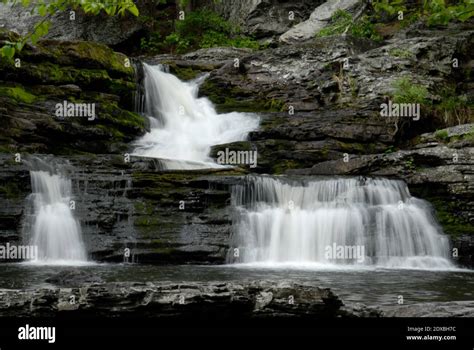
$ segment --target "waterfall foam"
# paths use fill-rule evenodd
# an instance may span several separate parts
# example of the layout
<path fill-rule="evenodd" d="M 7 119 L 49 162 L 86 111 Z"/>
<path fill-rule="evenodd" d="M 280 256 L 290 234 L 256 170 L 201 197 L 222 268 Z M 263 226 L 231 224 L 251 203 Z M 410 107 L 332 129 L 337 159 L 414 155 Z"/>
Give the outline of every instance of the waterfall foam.
<path fill-rule="evenodd" d="M 29 231 L 31 244 L 37 247 L 38 251 L 38 258 L 32 263 L 47 264 L 84 264 L 87 260 L 86 251 L 82 239 L 81 229 L 70 208 L 71 190 L 71 181 L 63 176 L 56 174 L 52 174 L 47 171 L 30 171 L 32 189 L 32 193 L 30 199 L 33 205 L 33 213 L 31 217 L 30 229 Z"/>
<path fill-rule="evenodd" d="M 239 262 L 269 264 L 306 264 L 342 266 L 375 266 L 391 268 L 453 268 L 450 258 L 449 242 L 434 218 L 429 203 L 411 196 L 405 182 L 396 180 L 363 178 L 342 178 L 287 182 L 277 178 L 262 176 L 249 176 L 242 183 L 233 187 L 232 202 L 237 209 L 236 230 L 233 235 L 233 246 L 239 249 Z M 365 254 L 362 260 L 345 256 L 341 248 L 341 257 L 329 259 L 327 253 L 335 247 L 361 247 Z M 229 253 L 228 262 L 236 262 L 235 257 Z"/>
<path fill-rule="evenodd" d="M 223 167 L 214 162 L 209 156 L 210 146 L 245 140 L 249 132 L 257 129 L 259 124 L 259 118 L 252 114 L 235 112 L 223 114 L 218 114 L 210 101 L 206 98 L 198 98 L 198 89 L 203 80 L 203 76 L 190 82 L 183 82 L 171 74 L 165 72 L 162 66 L 151 66 L 144 63 L 144 73 L 145 103 L 144 112 L 150 119 L 151 131 L 136 142 L 135 155 L 162 159 L 164 167 L 168 169 L 197 169 Z"/>

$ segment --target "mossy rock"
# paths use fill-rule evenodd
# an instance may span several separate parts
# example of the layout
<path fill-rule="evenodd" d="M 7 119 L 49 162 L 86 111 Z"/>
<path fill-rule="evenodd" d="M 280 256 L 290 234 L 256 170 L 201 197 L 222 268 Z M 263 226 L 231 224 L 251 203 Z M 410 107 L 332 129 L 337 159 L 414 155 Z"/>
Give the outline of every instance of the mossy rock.
<path fill-rule="evenodd" d="M 200 88 L 200 95 L 206 96 L 208 98 L 216 105 L 216 110 L 220 113 L 226 113 L 235 111 L 240 112 L 280 112 L 285 110 L 286 102 L 280 99 L 275 98 L 269 99 L 257 96 L 255 96 L 255 93 L 243 90 L 238 87 L 218 86 L 211 79 L 207 79 Z"/>
<path fill-rule="evenodd" d="M 25 90 L 22 86 L 15 86 L 11 87 L 5 86 L 0 86 L 0 95 L 7 96 L 13 99 L 18 102 L 29 104 L 31 104 L 35 102 L 38 98 L 38 97 Z"/>
<path fill-rule="evenodd" d="M 93 42 L 79 41 L 67 41 L 43 40 L 33 49 L 26 49 L 21 53 L 20 57 L 27 59 L 32 59 L 46 57 L 53 62 L 61 65 L 68 66 L 68 65 L 80 68 L 93 69 L 104 69 L 111 73 L 111 77 L 133 77 L 135 73 L 128 57 L 120 53 L 114 51 L 105 45 Z"/>

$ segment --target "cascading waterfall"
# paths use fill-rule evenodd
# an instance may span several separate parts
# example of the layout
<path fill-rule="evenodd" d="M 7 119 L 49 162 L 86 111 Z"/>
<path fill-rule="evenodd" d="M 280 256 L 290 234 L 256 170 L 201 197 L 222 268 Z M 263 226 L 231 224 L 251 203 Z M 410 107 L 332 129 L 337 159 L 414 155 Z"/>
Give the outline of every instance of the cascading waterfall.
<path fill-rule="evenodd" d="M 37 247 L 38 252 L 37 263 L 56 264 L 73 264 L 82 263 L 87 260 L 86 250 L 82 241 L 81 227 L 75 218 L 70 208 L 71 190 L 71 181 L 63 176 L 56 174 L 52 174 L 47 171 L 31 171 L 30 174 L 33 193 L 30 198 L 33 205 L 33 213 L 31 220 L 29 231 L 31 244 Z"/>
<path fill-rule="evenodd" d="M 161 159 L 164 167 L 168 169 L 195 169 L 220 167 L 209 156 L 211 146 L 245 140 L 249 132 L 257 129 L 259 122 L 258 117 L 252 114 L 235 112 L 224 114 L 218 114 L 210 101 L 206 98 L 197 98 L 199 86 L 203 81 L 202 77 L 188 83 L 181 81 L 173 75 L 165 72 L 163 66 L 151 66 L 144 63 L 144 73 L 145 103 L 144 112 L 150 119 L 151 131 L 137 141 L 134 155 Z"/>
<path fill-rule="evenodd" d="M 411 196 L 405 182 L 395 180 L 363 178 L 342 178 L 305 181 L 284 182 L 277 178 L 263 176 L 259 177 L 250 176 L 241 184 L 233 187 L 233 204 L 237 209 L 237 227 L 234 233 L 232 246 L 239 249 L 239 262 L 250 263 L 279 264 L 294 263 L 303 264 L 373 266 L 401 268 L 450 268 L 454 267 L 450 260 L 449 242 L 433 216 L 429 203 Z M 327 255 L 337 250 L 354 253 L 354 247 L 363 248 L 364 255 L 361 260 L 343 255 L 338 258 L 334 255 Z M 228 262 L 236 262 L 235 256 L 229 253 Z"/>

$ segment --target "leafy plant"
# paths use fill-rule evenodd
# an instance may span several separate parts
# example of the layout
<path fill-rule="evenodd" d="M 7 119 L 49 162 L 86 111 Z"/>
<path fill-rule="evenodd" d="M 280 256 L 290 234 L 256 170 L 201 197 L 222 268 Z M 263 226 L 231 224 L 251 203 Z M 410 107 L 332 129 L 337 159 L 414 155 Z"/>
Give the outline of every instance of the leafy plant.
<path fill-rule="evenodd" d="M 397 14 L 401 11 L 406 13 L 406 6 L 404 5 L 405 1 L 403 0 L 373 0 L 372 5 L 375 11 L 379 14 L 384 13 L 390 16 Z"/>
<path fill-rule="evenodd" d="M 260 45 L 252 38 L 242 35 L 239 28 L 232 25 L 216 13 L 208 10 L 198 10 L 190 13 L 186 15 L 184 20 L 177 20 L 175 26 L 175 32 L 169 35 L 165 39 L 165 43 L 174 47 L 176 52 L 181 53 L 192 49 L 205 48 L 220 46 L 227 46 L 242 47 L 259 48 Z"/>
<path fill-rule="evenodd" d="M 458 94 L 455 88 L 445 88 L 441 93 L 441 101 L 435 108 L 435 112 L 442 118 L 445 125 L 450 126 L 460 124 L 468 123 L 473 121 L 473 107 L 472 102 L 470 103 L 467 95 L 463 94 Z"/>
<path fill-rule="evenodd" d="M 461 3 L 457 5 L 448 5 L 445 0 L 424 0 L 423 8 L 427 15 L 427 24 L 431 26 L 438 25 L 444 25 L 448 24 L 451 20 L 458 20 L 463 22 L 474 16 L 474 1 L 468 0 L 461 1 Z"/>
<path fill-rule="evenodd" d="M 441 130 L 437 130 L 435 133 L 435 137 L 440 140 L 447 140 L 449 138 L 448 131 L 445 129 Z"/>
<path fill-rule="evenodd" d="M 348 12 L 343 10 L 336 10 L 331 19 L 331 24 L 317 33 L 317 36 L 321 37 L 342 34 L 348 32 L 352 35 L 356 37 L 367 38 L 374 40 L 380 40 L 381 36 L 377 32 L 375 29 L 375 25 L 371 22 L 368 16 L 364 16 L 354 22 L 352 15 Z"/>
<path fill-rule="evenodd" d="M 375 12 L 375 16 L 379 18 L 387 17 L 393 20 L 401 11 L 404 19 L 401 21 L 402 27 L 421 18 L 430 26 L 445 25 L 454 20 L 462 21 L 463 22 L 474 16 L 474 0 L 468 0 L 449 1 L 443 0 L 423 0 L 413 9 L 408 10 L 403 0 L 372 0 L 371 4 Z"/>
<path fill-rule="evenodd" d="M 427 98 L 430 95 L 426 87 L 422 85 L 414 83 L 407 77 L 403 77 L 393 82 L 394 91 L 393 94 L 393 101 L 396 103 L 418 103 L 422 105 L 426 105 L 429 104 Z"/>
<path fill-rule="evenodd" d="M 414 170 L 415 168 L 415 162 L 413 157 L 410 157 L 406 159 L 404 163 L 405 167 L 409 170 Z"/>

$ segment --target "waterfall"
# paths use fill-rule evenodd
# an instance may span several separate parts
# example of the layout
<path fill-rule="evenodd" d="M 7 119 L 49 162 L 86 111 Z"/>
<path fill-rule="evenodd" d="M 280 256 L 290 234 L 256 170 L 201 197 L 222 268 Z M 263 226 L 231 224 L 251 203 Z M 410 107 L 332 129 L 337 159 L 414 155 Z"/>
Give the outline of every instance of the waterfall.
<path fill-rule="evenodd" d="M 30 197 L 33 207 L 33 213 L 29 227 L 29 232 L 31 244 L 37 247 L 38 252 L 38 256 L 35 262 L 39 263 L 54 264 L 74 264 L 86 262 L 86 251 L 82 239 L 81 229 L 70 208 L 71 190 L 71 181 L 63 176 L 45 171 L 31 171 L 32 194 Z"/>
<path fill-rule="evenodd" d="M 145 99 L 144 114 L 150 118 L 151 131 L 137 141 L 134 155 L 161 159 L 165 169 L 198 169 L 220 167 L 209 156 L 211 146 L 245 140 L 249 132 L 257 129 L 259 122 L 258 117 L 252 114 L 235 112 L 223 114 L 218 114 L 210 101 L 206 98 L 197 98 L 199 86 L 203 80 L 203 76 L 190 82 L 182 82 L 172 74 L 166 73 L 161 65 L 155 66 L 144 64 L 144 76 Z"/>
<path fill-rule="evenodd" d="M 374 266 L 400 268 L 451 268 L 449 242 L 434 218 L 429 203 L 411 196 L 405 182 L 396 180 L 364 178 L 319 179 L 312 181 L 293 181 L 264 176 L 258 177 L 250 176 L 232 189 L 232 200 L 237 213 L 237 228 L 233 235 L 232 247 L 238 248 L 238 259 L 233 253 L 235 248 L 230 251 L 228 262 L 279 264 L 307 264 L 341 266 Z M 356 252 L 364 254 L 360 256 L 349 255 Z"/>

